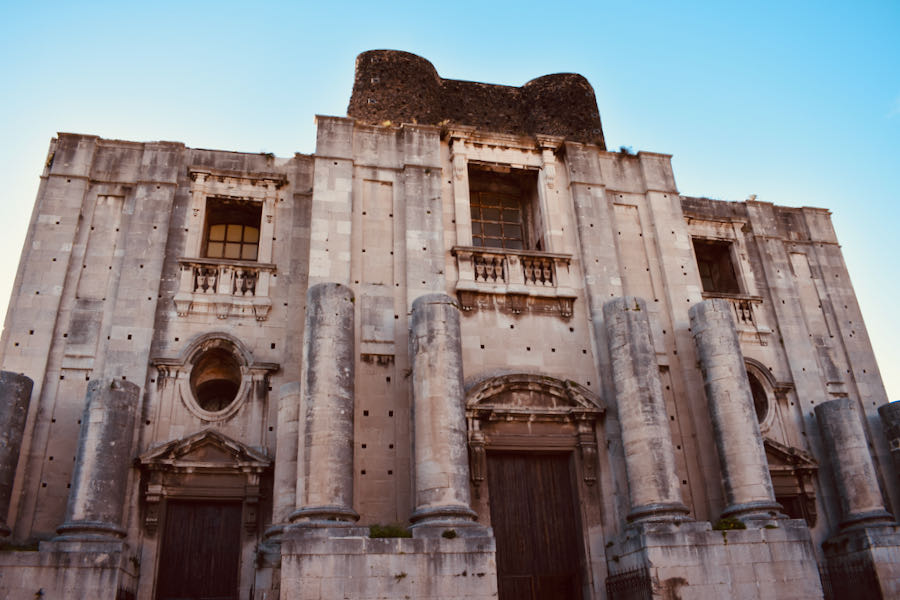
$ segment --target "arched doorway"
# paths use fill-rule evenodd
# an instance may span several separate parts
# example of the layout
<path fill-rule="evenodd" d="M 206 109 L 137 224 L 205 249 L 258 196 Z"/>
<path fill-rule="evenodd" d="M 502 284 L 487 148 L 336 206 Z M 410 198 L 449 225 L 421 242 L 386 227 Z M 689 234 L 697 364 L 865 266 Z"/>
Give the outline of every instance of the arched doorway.
<path fill-rule="evenodd" d="M 498 590 L 500 600 L 553 598 L 576 599 L 584 597 L 584 591 L 591 583 L 582 503 L 586 487 L 593 486 L 597 478 L 597 443 L 594 424 L 604 414 L 601 402 L 592 392 L 577 384 L 539 375 L 519 373 L 490 378 L 471 387 L 467 392 L 467 415 L 472 479 L 477 510 L 492 525 L 497 543 Z"/>

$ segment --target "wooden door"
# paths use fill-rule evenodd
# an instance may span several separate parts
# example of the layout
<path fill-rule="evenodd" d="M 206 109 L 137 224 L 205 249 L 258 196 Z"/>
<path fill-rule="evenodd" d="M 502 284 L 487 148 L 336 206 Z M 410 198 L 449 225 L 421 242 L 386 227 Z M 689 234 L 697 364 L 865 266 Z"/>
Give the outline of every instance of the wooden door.
<path fill-rule="evenodd" d="M 570 454 L 489 453 L 488 458 L 488 479 L 490 499 L 491 523 L 496 537 L 499 592 L 499 600 L 573 600 L 581 598 L 582 539 L 570 468 Z"/>
<path fill-rule="evenodd" d="M 160 560 L 157 579 L 157 600 L 238 600 L 241 524 L 241 503 L 176 502 L 170 501 L 167 505 Z"/>

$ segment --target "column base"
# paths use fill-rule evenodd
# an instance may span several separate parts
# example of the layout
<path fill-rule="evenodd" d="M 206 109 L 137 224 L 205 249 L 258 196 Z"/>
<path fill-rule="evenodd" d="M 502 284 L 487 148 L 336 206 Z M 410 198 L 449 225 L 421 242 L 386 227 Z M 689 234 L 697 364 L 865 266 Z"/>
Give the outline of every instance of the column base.
<path fill-rule="evenodd" d="M 726 508 L 721 514 L 721 519 L 736 519 L 746 524 L 761 527 L 776 520 L 781 520 L 789 518 L 783 513 L 783 508 L 779 503 L 769 500 L 764 500 L 745 503 L 734 504 Z"/>
<path fill-rule="evenodd" d="M 628 523 L 649 522 L 683 522 L 691 520 L 689 516 L 690 511 L 687 506 L 679 502 L 673 502 L 669 503 L 661 503 L 646 505 L 634 508 L 630 511 L 626 518 Z"/>
<path fill-rule="evenodd" d="M 467 506 L 461 505 L 444 505 L 440 506 L 425 507 L 417 509 L 410 517 L 413 529 L 422 527 L 431 526 L 438 528 L 474 526 L 477 515 L 474 511 Z"/>
<path fill-rule="evenodd" d="M 95 521 L 68 521 L 57 528 L 57 535 L 53 540 L 60 541 L 112 541 L 125 538 L 126 534 L 125 529 L 112 523 Z"/>
<path fill-rule="evenodd" d="M 883 509 L 877 509 L 875 510 L 852 514 L 840 522 L 839 527 L 841 532 L 865 527 L 869 527 L 881 525 L 896 525 L 896 521 L 892 514 Z"/>
<path fill-rule="evenodd" d="M 349 524 L 354 523 L 359 520 L 359 515 L 352 509 L 346 506 L 330 505 L 325 506 L 320 506 L 304 507 L 293 512 L 289 517 L 290 523 L 320 523 L 324 526 L 332 527 L 339 526 L 344 523 Z"/>

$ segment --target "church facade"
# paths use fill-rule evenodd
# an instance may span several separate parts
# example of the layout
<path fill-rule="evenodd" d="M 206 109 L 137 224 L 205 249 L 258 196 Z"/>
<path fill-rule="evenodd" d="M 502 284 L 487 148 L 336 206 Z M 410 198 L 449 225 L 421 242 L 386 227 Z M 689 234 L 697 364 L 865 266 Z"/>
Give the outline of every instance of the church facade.
<path fill-rule="evenodd" d="M 50 146 L 2 337 L 0 484 L 0 594 L 7 597 L 310 599 L 343 598 L 841 598 L 848 584 L 874 598 L 900 595 L 900 405 L 889 404 L 827 209 L 685 197 L 678 192 L 669 154 L 607 150 L 592 86 L 577 74 L 548 75 L 517 88 L 441 78 L 429 62 L 409 53 L 378 50 L 359 55 L 348 117 L 318 116 L 316 153 L 286 158 L 60 133 Z"/>

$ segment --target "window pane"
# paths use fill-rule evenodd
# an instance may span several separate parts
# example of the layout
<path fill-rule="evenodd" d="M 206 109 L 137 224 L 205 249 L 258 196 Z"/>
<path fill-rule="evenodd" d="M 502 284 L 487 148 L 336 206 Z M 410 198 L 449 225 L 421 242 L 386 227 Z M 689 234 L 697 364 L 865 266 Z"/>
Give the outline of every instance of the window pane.
<path fill-rule="evenodd" d="M 513 208 L 518 209 L 521 204 L 519 199 L 515 197 L 510 196 L 506 196 L 501 199 L 501 205 L 505 208 Z"/>
<path fill-rule="evenodd" d="M 472 223 L 472 230 L 473 236 L 480 235 L 482 234 L 482 225 L 480 222 L 474 221 Z"/>
<path fill-rule="evenodd" d="M 517 225 L 503 224 L 504 237 L 519 240 L 523 239 L 521 226 Z"/>
<path fill-rule="evenodd" d="M 484 238 L 484 246 L 487 247 L 502 248 L 503 246 L 502 240 L 498 238 Z"/>
<path fill-rule="evenodd" d="M 258 228 L 254 227 L 245 226 L 244 231 L 244 242 L 257 243 L 259 239 L 259 232 Z"/>
<path fill-rule="evenodd" d="M 505 240 L 505 248 L 510 249 L 523 249 L 523 242 L 520 240 Z"/>
<path fill-rule="evenodd" d="M 226 225 L 214 225 L 210 227 L 209 234 L 209 240 L 214 241 L 224 241 L 225 235 Z"/>
<path fill-rule="evenodd" d="M 488 223 L 483 224 L 485 235 L 500 237 L 502 232 L 500 224 Z"/>
<path fill-rule="evenodd" d="M 244 244 L 242 250 L 242 254 L 241 258 L 244 260 L 256 260 L 257 256 L 257 245 L 253 244 Z"/>
<path fill-rule="evenodd" d="M 502 221 L 509 223 L 521 223 L 521 213 L 519 209 L 513 209 L 507 208 L 503 210 Z"/>
<path fill-rule="evenodd" d="M 242 238 L 243 225 L 229 224 L 227 227 L 227 241 L 232 242 L 240 242 Z"/>
<path fill-rule="evenodd" d="M 500 210 L 497 208 L 482 208 L 482 214 L 483 220 L 496 221 L 500 221 Z"/>
<path fill-rule="evenodd" d="M 483 240 L 479 237 L 475 238 L 473 238 L 473 246 L 479 247 L 483 246 Z"/>
<path fill-rule="evenodd" d="M 231 259 L 239 259 L 241 250 L 241 244 L 237 243 L 227 243 L 225 246 L 225 251 L 224 258 Z"/>
<path fill-rule="evenodd" d="M 207 250 L 207 257 L 214 258 L 222 258 L 223 254 L 223 244 L 220 242 L 209 242 Z"/>

